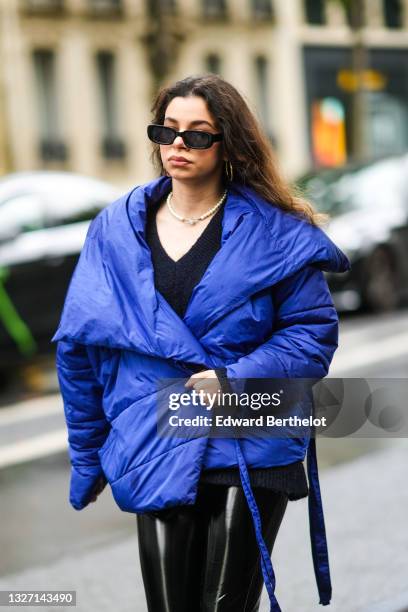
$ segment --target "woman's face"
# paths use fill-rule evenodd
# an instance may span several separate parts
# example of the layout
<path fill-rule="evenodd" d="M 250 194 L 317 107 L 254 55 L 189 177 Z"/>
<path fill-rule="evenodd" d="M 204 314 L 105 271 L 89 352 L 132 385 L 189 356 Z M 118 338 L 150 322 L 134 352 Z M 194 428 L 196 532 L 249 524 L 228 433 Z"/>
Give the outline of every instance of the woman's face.
<path fill-rule="evenodd" d="M 207 179 L 221 173 L 224 156 L 222 142 L 214 142 L 209 149 L 193 149 L 186 146 L 181 136 L 177 136 L 172 145 L 160 145 L 160 152 L 163 165 L 168 174 L 173 178 L 178 180 Z M 191 129 L 209 132 L 215 134 L 219 132 L 215 122 L 207 107 L 205 100 L 199 96 L 190 96 L 186 97 L 174 97 L 167 107 L 163 124 L 179 131 Z M 174 158 L 185 158 L 189 163 L 178 163 Z"/>

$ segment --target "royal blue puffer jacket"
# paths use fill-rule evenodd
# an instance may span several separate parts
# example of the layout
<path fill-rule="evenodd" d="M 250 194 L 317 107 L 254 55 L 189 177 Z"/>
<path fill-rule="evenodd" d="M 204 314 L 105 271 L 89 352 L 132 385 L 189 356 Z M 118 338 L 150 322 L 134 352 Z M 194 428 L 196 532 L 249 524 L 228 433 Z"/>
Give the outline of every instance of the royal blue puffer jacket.
<path fill-rule="evenodd" d="M 125 512 L 141 513 L 183 504 L 194 504 L 201 469 L 238 466 L 261 554 L 262 571 L 273 611 L 280 610 L 274 594 L 275 578 L 271 562 L 261 531 L 260 517 L 250 484 L 247 468 L 280 466 L 307 458 L 310 532 L 315 573 L 322 605 L 330 603 L 331 586 L 314 437 L 296 438 L 183 438 L 157 436 L 155 402 L 157 379 L 187 378 L 196 371 L 191 364 L 200 364 L 206 369 L 226 366 L 229 379 L 262 378 L 325 378 L 338 343 L 338 317 L 322 270 L 345 272 L 351 267 L 347 258 L 322 230 L 262 199 L 251 189 L 232 182 L 225 204 L 221 247 L 194 289 L 182 320 L 155 289 L 152 262 L 144 232 L 147 202 L 164 197 L 171 188 L 171 178 L 163 176 L 135 188 L 100 212 L 90 225 L 82 252 L 70 283 L 59 327 L 51 341 L 58 341 L 56 361 L 67 426 L 71 467 L 70 503 L 78 511 L 88 505 L 94 485 L 105 474 L 118 507 Z"/>

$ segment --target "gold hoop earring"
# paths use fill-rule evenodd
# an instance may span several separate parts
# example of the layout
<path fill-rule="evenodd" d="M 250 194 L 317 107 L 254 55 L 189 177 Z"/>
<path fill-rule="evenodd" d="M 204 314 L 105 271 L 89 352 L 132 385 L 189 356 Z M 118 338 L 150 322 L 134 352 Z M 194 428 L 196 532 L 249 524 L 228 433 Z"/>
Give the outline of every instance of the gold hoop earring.
<path fill-rule="evenodd" d="M 232 183 L 233 177 L 233 168 L 231 163 L 229 160 L 225 160 L 226 164 L 225 168 L 226 174 L 230 182 L 231 181 Z"/>

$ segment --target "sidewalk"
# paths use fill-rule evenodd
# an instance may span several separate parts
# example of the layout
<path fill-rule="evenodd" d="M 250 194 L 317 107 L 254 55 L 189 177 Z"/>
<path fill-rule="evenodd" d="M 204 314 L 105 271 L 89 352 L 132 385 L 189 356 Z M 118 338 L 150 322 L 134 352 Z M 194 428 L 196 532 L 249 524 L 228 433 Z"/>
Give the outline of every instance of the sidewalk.
<path fill-rule="evenodd" d="M 331 612 L 374 612 L 378 608 L 378 612 L 401 612 L 408 609 L 408 527 L 407 522 L 408 500 L 408 444 L 405 449 L 400 447 L 369 454 L 352 462 L 337 466 L 320 473 L 320 479 L 327 535 L 333 594 L 330 606 L 320 606 L 314 575 L 309 535 L 307 499 L 289 503 L 287 512 L 278 535 L 272 557 L 276 575 L 276 594 L 283 612 L 306 612 L 327 610 Z M 260 612 L 269 612 L 265 589 Z"/>
<path fill-rule="evenodd" d="M 321 471 L 320 478 L 326 523 L 333 589 L 332 604 L 326 607 L 319 605 L 314 576 L 309 537 L 307 499 L 289 503 L 273 552 L 273 560 L 277 581 L 276 594 L 283 612 L 306 612 L 327 610 L 333 612 L 402 612 L 408 609 L 408 529 L 407 522 L 408 496 L 407 475 L 408 451 L 400 446 L 370 454 L 351 462 Z M 79 612 L 111 612 L 114 608 L 121 612 L 147 612 L 139 564 L 135 524 L 135 537 L 87 552 L 80 558 L 66 557 L 49 566 L 38 567 L 0 579 L 0 589 L 52 589 L 77 590 L 77 608 L 49 607 L 45 608 L 25 607 L 30 610 L 68 610 L 75 609 Z M 264 588 L 261 612 L 269 612 L 267 594 Z"/>

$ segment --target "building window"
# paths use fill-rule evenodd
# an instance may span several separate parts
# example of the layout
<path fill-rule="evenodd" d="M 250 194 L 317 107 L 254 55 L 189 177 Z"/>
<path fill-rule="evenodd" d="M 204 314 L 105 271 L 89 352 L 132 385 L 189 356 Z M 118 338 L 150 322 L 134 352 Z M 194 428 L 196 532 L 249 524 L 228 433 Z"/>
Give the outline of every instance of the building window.
<path fill-rule="evenodd" d="M 259 110 L 261 120 L 264 127 L 268 129 L 270 116 L 269 107 L 269 91 L 268 64 L 267 58 L 263 56 L 256 56 L 255 61 L 256 87 L 257 97 L 257 103 Z"/>
<path fill-rule="evenodd" d="M 364 6 L 364 0 L 353 0 L 353 2 L 347 2 L 345 5 L 345 14 L 347 23 L 351 28 L 355 30 L 359 29 L 363 27 L 365 23 Z"/>
<path fill-rule="evenodd" d="M 251 5 L 252 15 L 254 19 L 265 20 L 273 19 L 274 15 L 272 5 L 272 0 L 252 0 Z"/>
<path fill-rule="evenodd" d="M 402 11 L 402 5 L 401 0 L 383 0 L 383 7 L 384 23 L 386 27 L 393 28 L 401 28 L 403 24 Z"/>
<path fill-rule="evenodd" d="M 42 14 L 53 14 L 62 12 L 64 8 L 64 0 L 25 0 L 22 4 L 23 8 L 29 12 L 35 14 L 37 13 Z"/>
<path fill-rule="evenodd" d="M 206 68 L 207 71 L 211 73 L 217 74 L 221 74 L 221 61 L 220 56 L 214 53 L 210 53 L 212 54 L 208 54 L 205 60 Z"/>
<path fill-rule="evenodd" d="M 157 18 L 163 14 L 168 15 L 177 15 L 177 5 L 176 0 L 147 0 L 147 9 L 149 16 L 153 18 Z"/>
<path fill-rule="evenodd" d="M 110 15 L 120 13 L 122 8 L 122 0 L 88 0 L 88 9 L 92 14 L 97 15 Z"/>
<path fill-rule="evenodd" d="M 202 10 L 204 18 L 217 19 L 224 19 L 227 15 L 227 11 L 226 0 L 202 0 Z"/>
<path fill-rule="evenodd" d="M 108 159 L 121 158 L 125 157 L 125 149 L 123 140 L 119 137 L 117 121 L 117 102 L 116 97 L 117 93 L 116 74 L 116 60 L 114 54 L 109 51 L 99 51 L 96 56 L 101 107 L 102 127 L 102 153 L 104 157 Z"/>
<path fill-rule="evenodd" d="M 50 161 L 54 160 L 61 161 L 65 160 L 67 155 L 66 147 L 62 141 L 60 136 L 59 125 L 55 62 L 55 54 L 52 50 L 42 49 L 33 51 L 33 63 L 35 75 L 39 114 L 40 136 L 40 155 L 44 161 Z"/>
<path fill-rule="evenodd" d="M 304 0 L 304 7 L 306 20 L 309 24 L 318 25 L 322 25 L 325 23 L 324 6 L 324 0 Z"/>
<path fill-rule="evenodd" d="M 158 4 L 159 4 L 160 9 L 163 13 L 170 14 L 176 14 L 177 12 L 177 8 L 176 1 L 174 0 L 159 0 Z"/>

